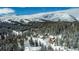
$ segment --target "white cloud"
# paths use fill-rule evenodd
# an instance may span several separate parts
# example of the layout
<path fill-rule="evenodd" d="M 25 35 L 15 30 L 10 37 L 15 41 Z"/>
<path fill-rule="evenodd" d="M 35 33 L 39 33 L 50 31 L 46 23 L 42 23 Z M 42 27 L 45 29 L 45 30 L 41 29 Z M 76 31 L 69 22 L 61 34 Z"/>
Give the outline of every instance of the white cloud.
<path fill-rule="evenodd" d="M 15 10 L 14 10 L 10 8 L 0 8 L 0 15 L 3 14 L 15 13 Z"/>

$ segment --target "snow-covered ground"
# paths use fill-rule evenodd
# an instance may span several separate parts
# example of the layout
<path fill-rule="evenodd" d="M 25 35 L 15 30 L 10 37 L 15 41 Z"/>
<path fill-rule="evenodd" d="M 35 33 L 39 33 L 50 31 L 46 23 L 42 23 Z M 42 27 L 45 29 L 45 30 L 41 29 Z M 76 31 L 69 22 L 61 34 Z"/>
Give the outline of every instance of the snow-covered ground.
<path fill-rule="evenodd" d="M 32 41 L 33 40 L 35 46 L 31 46 L 29 42 L 29 40 L 25 41 L 24 43 L 25 47 L 25 51 L 41 51 L 43 49 L 45 51 L 78 51 L 76 49 L 74 50 L 75 49 L 70 49 L 66 47 L 62 46 L 59 46 L 55 45 L 55 42 L 52 44 L 48 42 L 48 38 L 45 40 L 44 40 L 40 38 L 38 38 L 32 37 Z M 38 46 L 35 45 L 36 44 L 35 41 L 36 39 Z M 51 49 L 49 49 L 50 46 Z M 40 43 L 39 44 L 39 42 L 40 42 Z"/>

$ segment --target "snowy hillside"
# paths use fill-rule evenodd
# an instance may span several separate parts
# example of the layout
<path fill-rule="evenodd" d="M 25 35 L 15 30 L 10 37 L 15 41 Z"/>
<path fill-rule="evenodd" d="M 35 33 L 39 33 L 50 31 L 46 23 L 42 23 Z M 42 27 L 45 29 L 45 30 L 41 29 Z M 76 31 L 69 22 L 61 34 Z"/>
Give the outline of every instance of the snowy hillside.
<path fill-rule="evenodd" d="M 24 21 L 22 22 L 27 23 L 31 21 L 36 21 L 40 22 L 49 21 L 69 21 L 67 22 L 79 21 L 76 19 L 77 18 L 73 16 L 66 13 L 61 12 L 51 13 L 53 12 L 49 13 L 43 13 L 31 15 L 18 15 L 20 16 L 15 15 L 7 16 L 8 15 L 0 17 L 0 21 L 3 22 L 7 22 L 11 23 L 13 21 L 19 22 Z"/>
<path fill-rule="evenodd" d="M 45 13 L 42 13 L 30 15 L 5 15 L 0 17 L 0 39 L 5 39 L 1 41 L 3 42 L 0 42 L 0 44 L 4 44 L 5 45 L 1 46 L 0 50 L 5 50 L 3 51 L 7 50 L 10 51 L 10 50 L 14 51 L 18 50 L 17 51 L 19 50 L 22 51 L 26 50 L 35 51 L 64 51 L 79 50 L 79 39 L 78 41 L 79 37 L 78 39 L 79 35 L 79 19 L 74 16 L 71 14 L 70 14 L 63 12 L 49 12 Z M 6 43 L 7 42 L 9 43 Z"/>

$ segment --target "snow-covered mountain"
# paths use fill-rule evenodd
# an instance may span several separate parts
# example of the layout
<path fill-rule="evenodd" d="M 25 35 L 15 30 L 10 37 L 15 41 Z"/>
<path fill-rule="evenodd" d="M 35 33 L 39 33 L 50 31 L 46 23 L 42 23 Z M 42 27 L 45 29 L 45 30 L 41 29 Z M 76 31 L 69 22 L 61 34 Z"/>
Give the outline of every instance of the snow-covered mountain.
<path fill-rule="evenodd" d="M 10 28 L 10 29 L 14 29 L 14 30 L 17 29 L 17 30 L 25 30 L 25 29 L 28 29 L 29 27 L 32 26 L 32 25 L 35 26 L 35 25 L 37 26 L 35 23 L 34 25 L 33 24 L 29 24 L 29 23 L 31 23 L 31 22 L 59 22 L 59 21 L 62 22 L 63 20 L 64 22 L 74 22 L 74 21 L 77 21 L 78 22 L 79 20 L 75 17 L 73 15 L 70 15 L 71 14 L 65 13 L 65 12 L 48 12 L 48 13 L 39 13 L 39 14 L 33 14 L 33 15 L 5 15 L 0 17 L 0 28 Z M 29 25 L 28 24 L 29 24 Z M 38 26 L 39 26 L 39 25 Z"/>
<path fill-rule="evenodd" d="M 73 16 L 63 12 L 51 13 L 53 12 L 49 13 L 43 13 L 31 15 L 22 15 L 16 16 L 18 15 L 5 16 L 0 17 L 0 22 L 7 22 L 12 23 L 10 22 L 14 21 L 22 23 L 23 21 L 23 23 L 27 23 L 31 21 L 45 22 L 46 21 L 65 21 L 69 22 L 78 21 L 78 19 L 75 19 L 77 18 Z"/>
<path fill-rule="evenodd" d="M 42 13 L 30 15 L 5 15 L 0 17 L 0 34 L 3 35 L 5 34 L 6 35 L 5 37 L 6 39 L 8 35 L 9 38 L 8 39 L 4 41 L 5 40 L 1 41 L 5 43 L 8 40 L 12 41 L 10 40 L 14 41 L 11 44 L 11 41 L 6 47 L 8 46 L 11 48 L 9 49 L 15 50 L 13 49 L 17 50 L 22 49 L 23 51 L 25 46 L 25 50 L 41 50 L 39 49 L 43 50 L 53 49 L 57 51 L 61 51 L 63 49 L 63 50 L 67 49 L 68 50 L 72 49 L 76 49 L 79 50 L 79 39 L 78 41 L 79 37 L 78 39 L 79 35 L 79 22 L 78 24 L 79 19 L 73 15 L 65 12 L 50 12 L 46 13 Z M 19 47 L 19 49 L 14 48 L 14 49 L 10 47 L 9 44 L 10 44 L 14 45 L 11 47 L 14 47 L 16 43 L 16 48 L 17 47 Z M 51 43 L 53 43 L 56 41 L 56 45 L 58 46 L 49 45 L 49 41 Z M 52 42 L 51 41 L 51 40 L 55 40 Z M 4 37 L 0 37 L 3 38 L 4 40 Z M 63 47 L 68 47 L 66 48 L 64 49 L 65 48 Z M 50 40 L 50 41 L 48 40 L 49 38 Z M 31 46 L 30 47 L 30 48 L 27 47 Z M 15 41 L 16 39 L 16 42 L 14 42 Z M 28 43 L 27 41 L 28 39 Z M 3 45 L 5 46 L 5 44 Z M 17 45 L 18 43 L 18 46 Z M 41 48 L 42 46 L 42 49 Z"/>

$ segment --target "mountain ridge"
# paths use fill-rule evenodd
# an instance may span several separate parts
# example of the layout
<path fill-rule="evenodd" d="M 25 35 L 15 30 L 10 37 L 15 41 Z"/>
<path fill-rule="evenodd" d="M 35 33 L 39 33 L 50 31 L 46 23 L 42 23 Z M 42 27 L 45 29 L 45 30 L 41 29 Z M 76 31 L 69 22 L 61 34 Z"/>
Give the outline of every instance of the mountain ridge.
<path fill-rule="evenodd" d="M 26 23 L 30 22 L 31 21 L 45 22 L 46 21 L 67 21 L 71 22 L 75 21 L 79 21 L 75 16 L 62 12 L 59 12 L 55 13 L 51 12 L 49 13 L 43 13 L 31 15 L 18 15 L 20 16 L 16 15 L 8 16 L 4 16 L 0 17 L 0 21 L 3 22 L 17 21 L 18 22 L 22 21 Z"/>

